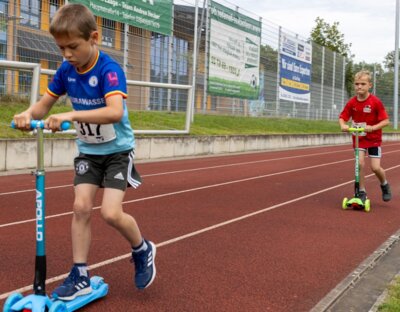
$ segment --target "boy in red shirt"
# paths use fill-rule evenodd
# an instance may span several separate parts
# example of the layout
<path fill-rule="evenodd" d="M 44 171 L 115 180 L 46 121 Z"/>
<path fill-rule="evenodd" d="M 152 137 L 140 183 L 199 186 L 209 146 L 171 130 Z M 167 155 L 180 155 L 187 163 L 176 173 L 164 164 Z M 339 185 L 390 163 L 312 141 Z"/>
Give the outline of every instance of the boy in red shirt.
<path fill-rule="evenodd" d="M 369 93 L 369 89 L 372 87 L 371 76 L 370 72 L 365 70 L 358 72 L 355 76 L 354 83 L 356 95 L 348 101 L 339 117 L 339 123 L 342 131 L 347 132 L 350 128 L 346 121 L 352 120 L 352 127 L 362 127 L 366 131 L 359 134 L 359 151 L 360 179 L 359 183 L 360 189 L 359 197 L 364 203 L 367 197 L 365 185 L 365 156 L 367 152 L 370 159 L 370 165 L 371 169 L 375 174 L 381 183 L 382 197 L 384 201 L 391 201 L 391 190 L 386 178 L 385 172 L 380 163 L 381 157 L 382 128 L 389 124 L 389 118 L 383 104 L 379 98 L 374 95 Z M 353 148 L 354 146 L 354 136 L 353 138 Z"/>

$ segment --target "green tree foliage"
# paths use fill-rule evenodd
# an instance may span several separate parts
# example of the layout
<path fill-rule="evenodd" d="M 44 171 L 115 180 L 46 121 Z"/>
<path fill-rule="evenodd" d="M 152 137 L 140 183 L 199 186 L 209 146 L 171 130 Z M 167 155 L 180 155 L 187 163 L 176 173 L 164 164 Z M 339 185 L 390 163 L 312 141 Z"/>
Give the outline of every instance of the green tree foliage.
<path fill-rule="evenodd" d="M 351 47 L 351 43 L 349 44 L 345 43 L 344 33 L 343 35 L 339 29 L 339 22 L 335 22 L 331 25 L 323 20 L 325 19 L 318 17 L 315 19 L 316 25 L 311 32 L 311 40 L 318 44 L 338 53 L 346 57 L 347 58 L 351 59 L 352 57 L 350 49 Z"/>
<path fill-rule="evenodd" d="M 310 38 L 313 42 L 331 50 L 338 53 L 346 58 L 345 87 L 349 97 L 352 95 L 353 73 L 353 65 L 352 58 L 354 57 L 351 53 L 351 43 L 347 44 L 345 41 L 344 34 L 341 33 L 339 29 L 339 22 L 335 22 L 331 25 L 321 18 L 317 17 L 315 21 L 316 25 L 311 32 L 311 38 Z"/>
<path fill-rule="evenodd" d="M 385 66 L 386 69 L 390 71 L 394 71 L 395 61 L 395 52 L 394 50 L 390 52 L 385 56 L 385 58 L 383 62 Z"/>

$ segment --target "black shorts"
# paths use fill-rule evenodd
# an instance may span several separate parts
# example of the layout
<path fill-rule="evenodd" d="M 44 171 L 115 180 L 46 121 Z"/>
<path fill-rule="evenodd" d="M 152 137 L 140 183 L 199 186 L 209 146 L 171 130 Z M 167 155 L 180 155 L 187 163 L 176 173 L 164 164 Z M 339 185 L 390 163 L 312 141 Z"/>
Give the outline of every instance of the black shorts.
<path fill-rule="evenodd" d="M 127 151 L 108 155 L 89 155 L 81 153 L 74 159 L 75 173 L 74 186 L 85 183 L 97 185 L 99 187 L 119 189 L 125 191 L 128 185 L 129 185 L 135 188 L 139 187 L 141 183 L 141 178 L 139 174 L 136 170 L 133 162 L 134 156 L 134 151 Z"/>
<path fill-rule="evenodd" d="M 370 158 L 381 158 L 382 153 L 381 152 L 381 147 L 370 147 L 368 148 L 360 148 L 360 150 L 366 152 Z"/>

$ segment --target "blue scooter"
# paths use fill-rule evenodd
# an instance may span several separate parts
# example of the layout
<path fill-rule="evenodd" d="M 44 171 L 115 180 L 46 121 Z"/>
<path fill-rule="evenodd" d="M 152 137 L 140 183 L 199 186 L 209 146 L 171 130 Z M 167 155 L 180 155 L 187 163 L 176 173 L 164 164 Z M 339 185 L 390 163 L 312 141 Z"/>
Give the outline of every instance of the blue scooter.
<path fill-rule="evenodd" d="M 33 287 L 34 293 L 25 297 L 19 293 L 13 293 L 6 300 L 3 308 L 3 312 L 27 311 L 36 312 L 69 312 L 74 311 L 86 305 L 91 302 L 107 295 L 108 291 L 108 286 L 100 276 L 93 276 L 90 280 L 93 291 L 89 294 L 78 297 L 71 301 L 64 301 L 52 299 L 47 296 L 45 291 L 46 271 L 45 236 L 45 181 L 44 158 L 44 147 L 43 149 L 44 137 L 43 133 L 44 125 L 44 121 L 31 120 L 31 129 L 36 131 L 37 143 L 37 170 L 33 173 L 36 177 L 36 248 L 35 271 L 34 282 Z M 60 130 L 67 130 L 70 126 L 70 122 L 62 122 Z M 15 128 L 15 125 L 12 121 L 11 127 Z"/>

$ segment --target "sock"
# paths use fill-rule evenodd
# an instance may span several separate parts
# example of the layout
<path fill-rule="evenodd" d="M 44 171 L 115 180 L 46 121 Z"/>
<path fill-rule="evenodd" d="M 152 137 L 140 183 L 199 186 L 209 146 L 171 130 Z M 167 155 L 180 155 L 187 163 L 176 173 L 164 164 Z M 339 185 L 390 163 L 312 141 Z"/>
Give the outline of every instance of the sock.
<path fill-rule="evenodd" d="M 364 188 L 360 189 L 359 188 L 359 192 L 363 192 L 366 193 L 366 189 Z"/>
<path fill-rule="evenodd" d="M 142 241 L 140 245 L 136 247 L 133 247 L 132 245 L 132 250 L 135 254 L 136 253 L 147 250 L 148 246 L 144 239 L 142 239 Z"/>
<path fill-rule="evenodd" d="M 388 184 L 387 180 L 386 180 L 380 185 L 384 186 Z"/>
<path fill-rule="evenodd" d="M 80 276 L 84 276 L 88 277 L 88 268 L 86 263 L 75 263 L 74 266 L 77 267 L 77 268 L 79 272 Z"/>

